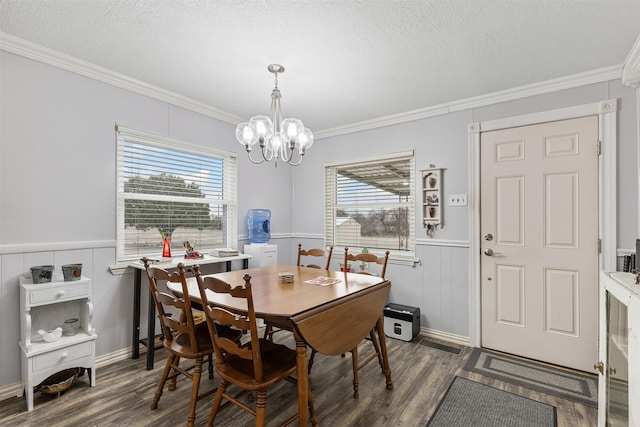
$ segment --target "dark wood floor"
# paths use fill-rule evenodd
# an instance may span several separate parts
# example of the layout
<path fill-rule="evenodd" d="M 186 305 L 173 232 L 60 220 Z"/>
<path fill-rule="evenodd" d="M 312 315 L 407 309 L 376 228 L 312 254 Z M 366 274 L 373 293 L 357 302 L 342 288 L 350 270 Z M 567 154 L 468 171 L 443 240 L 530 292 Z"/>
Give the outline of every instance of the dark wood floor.
<path fill-rule="evenodd" d="M 558 414 L 558 427 L 581 426 L 597 426 L 597 409 L 468 372 L 462 369 L 470 353 L 470 348 L 447 344 L 461 351 L 457 354 L 420 343 L 421 338 L 409 343 L 389 338 L 388 347 L 395 390 L 386 390 L 384 376 L 375 360 L 360 371 L 360 398 L 356 401 L 352 396 L 352 376 L 350 354 L 344 358 L 318 355 L 311 374 L 312 394 L 320 425 L 329 426 L 425 426 L 454 377 L 460 376 L 555 406 Z M 0 426 L 70 426 L 79 427 L 100 426 L 177 426 L 186 424 L 190 386 L 185 380 L 180 380 L 177 391 L 165 391 L 156 410 L 149 409 L 166 357 L 164 349 L 156 352 L 155 370 L 145 371 L 145 358 L 121 361 L 97 370 L 96 387 L 90 388 L 86 374 L 69 390 L 58 397 L 36 394 L 34 411 L 26 412 L 25 398 L 13 398 L 0 402 Z M 278 425 L 297 411 L 295 385 L 283 381 L 269 392 L 267 407 L 269 425 Z M 253 417 L 234 406 L 228 406 L 221 411 L 216 419 L 216 426 L 252 426 Z M 206 425 L 213 395 L 198 402 L 196 426 Z M 214 388 L 219 379 L 208 380 L 205 376 L 202 381 L 201 389 Z M 363 343 L 360 348 L 361 356 L 370 352 L 370 343 Z M 286 342 L 288 337 L 278 339 Z"/>

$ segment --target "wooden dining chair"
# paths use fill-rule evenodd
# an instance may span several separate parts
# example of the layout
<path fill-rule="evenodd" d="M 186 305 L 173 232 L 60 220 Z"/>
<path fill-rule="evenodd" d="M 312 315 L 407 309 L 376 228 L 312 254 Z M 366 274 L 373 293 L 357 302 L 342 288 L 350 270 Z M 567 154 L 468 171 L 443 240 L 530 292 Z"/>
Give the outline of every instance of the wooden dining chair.
<path fill-rule="evenodd" d="M 350 263 L 352 263 L 351 272 L 362 274 L 373 275 L 374 273 L 370 270 L 371 264 L 381 265 L 379 276 L 385 280 L 386 270 L 390 251 L 386 251 L 384 256 L 380 257 L 371 253 L 348 254 L 348 247 L 345 247 L 344 264 L 345 270 Z M 375 351 L 362 361 L 358 361 L 358 346 L 350 351 L 352 355 L 353 373 L 353 378 L 354 398 L 359 399 L 359 388 L 358 371 L 375 358 L 377 357 L 380 366 L 384 373 L 384 364 L 380 345 L 379 334 L 385 331 L 378 331 L 377 326 L 374 326 L 369 333 L 369 339 L 372 343 Z M 369 269 L 359 269 L 358 263 L 364 263 L 368 264 Z"/>
<path fill-rule="evenodd" d="M 204 358 L 208 358 L 209 364 L 209 379 L 213 378 L 212 360 L 213 354 L 213 346 L 206 323 L 195 324 L 194 318 L 188 291 L 185 269 L 182 263 L 178 264 L 176 273 L 170 273 L 163 269 L 150 267 L 148 258 L 142 258 L 149 281 L 149 285 L 154 299 L 164 338 L 163 345 L 169 354 L 151 406 L 152 410 L 156 409 L 167 380 L 169 380 L 168 390 L 172 391 L 176 389 L 176 380 L 179 375 L 184 375 L 192 381 L 192 386 L 187 424 L 190 427 L 194 425 L 197 400 L 214 393 L 215 389 L 199 395 L 199 388 Z M 182 296 L 178 297 L 158 290 L 158 281 L 165 281 L 181 283 L 183 291 Z M 232 340 L 238 341 L 243 333 L 227 328 L 224 331 L 225 336 Z M 194 365 L 187 367 L 180 366 L 181 359 L 194 360 Z M 153 337 L 149 337 L 149 345 L 153 345 Z"/>
<path fill-rule="evenodd" d="M 266 419 L 267 389 L 283 379 L 295 383 L 296 379 L 290 376 L 297 371 L 296 358 L 296 351 L 285 346 L 258 336 L 250 275 L 244 274 L 244 285 L 233 287 L 229 284 L 214 277 L 201 277 L 198 267 L 194 268 L 209 331 L 215 352 L 215 370 L 221 378 L 208 421 L 207 425 L 212 426 L 223 399 L 233 403 L 256 417 L 255 426 L 264 426 Z M 247 314 L 233 313 L 210 303 L 208 292 L 216 294 L 227 294 L 231 297 L 246 300 Z M 227 393 L 228 385 L 234 385 L 240 388 L 257 394 L 255 408 L 240 401 L 237 397 Z M 220 329 L 222 325 L 249 332 L 249 341 L 241 344 L 220 334 Z M 309 387 L 308 407 L 312 424 L 317 426 L 317 421 Z M 297 418 L 299 414 L 295 414 L 284 423 L 288 424 Z"/>
<path fill-rule="evenodd" d="M 324 249 L 317 248 L 305 250 L 302 249 L 302 244 L 299 244 L 298 247 L 297 266 L 299 267 L 304 266 L 312 268 L 316 268 L 321 269 L 323 267 L 318 264 L 311 264 L 301 265 L 302 257 L 312 257 L 319 258 L 327 256 L 326 262 L 324 266 L 325 270 L 328 270 L 330 265 L 333 250 L 333 246 L 330 246 L 328 252 Z"/>

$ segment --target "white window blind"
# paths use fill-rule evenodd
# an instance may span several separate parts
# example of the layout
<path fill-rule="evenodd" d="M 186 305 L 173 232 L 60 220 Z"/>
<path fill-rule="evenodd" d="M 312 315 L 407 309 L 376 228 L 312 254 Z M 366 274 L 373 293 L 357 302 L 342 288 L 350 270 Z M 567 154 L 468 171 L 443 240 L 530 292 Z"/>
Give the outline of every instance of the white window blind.
<path fill-rule="evenodd" d="M 415 167 L 413 151 L 398 153 L 356 162 L 325 165 L 325 239 L 327 245 L 345 246 L 358 251 L 365 247 L 371 252 L 382 252 L 388 249 L 395 258 L 413 257 L 415 253 Z"/>
<path fill-rule="evenodd" d="M 193 145 L 166 137 L 117 125 L 117 260 L 122 262 L 146 256 L 159 257 L 162 251 L 162 233 L 170 238 L 172 255 L 181 256 L 185 253 L 184 242 L 188 241 L 200 252 L 205 252 L 213 248 L 235 246 L 237 242 L 237 169 L 235 153 L 228 153 Z"/>

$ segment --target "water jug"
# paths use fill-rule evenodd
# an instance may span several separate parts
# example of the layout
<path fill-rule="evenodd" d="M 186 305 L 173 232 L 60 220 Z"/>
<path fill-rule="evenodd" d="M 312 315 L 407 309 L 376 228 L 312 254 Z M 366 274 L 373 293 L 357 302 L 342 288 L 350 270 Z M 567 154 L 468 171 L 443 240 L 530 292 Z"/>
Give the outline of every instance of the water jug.
<path fill-rule="evenodd" d="M 264 243 L 270 241 L 270 210 L 262 209 L 250 209 L 248 212 L 248 238 L 251 243 Z"/>

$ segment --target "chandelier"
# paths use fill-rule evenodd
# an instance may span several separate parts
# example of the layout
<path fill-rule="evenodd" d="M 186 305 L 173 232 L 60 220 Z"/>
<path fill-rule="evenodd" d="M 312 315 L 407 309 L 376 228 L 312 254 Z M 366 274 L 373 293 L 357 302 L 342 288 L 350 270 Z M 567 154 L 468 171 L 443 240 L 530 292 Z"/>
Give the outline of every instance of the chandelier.
<path fill-rule="evenodd" d="M 302 161 L 306 150 L 313 144 L 314 138 L 312 132 L 304 126 L 300 120 L 292 118 L 282 119 L 280 100 L 281 94 L 278 88 L 278 73 L 283 73 L 285 69 L 282 65 L 272 64 L 267 67 L 268 71 L 275 75 L 275 86 L 271 95 L 271 106 L 269 116 L 260 115 L 252 117 L 249 121 L 238 124 L 236 130 L 236 138 L 245 147 L 249 160 L 253 163 L 258 164 L 273 160 L 276 167 L 279 159 L 293 166 L 299 165 Z M 251 153 L 253 147 L 258 142 L 262 157 L 257 161 L 252 158 Z M 298 155 L 294 155 L 297 150 Z"/>

